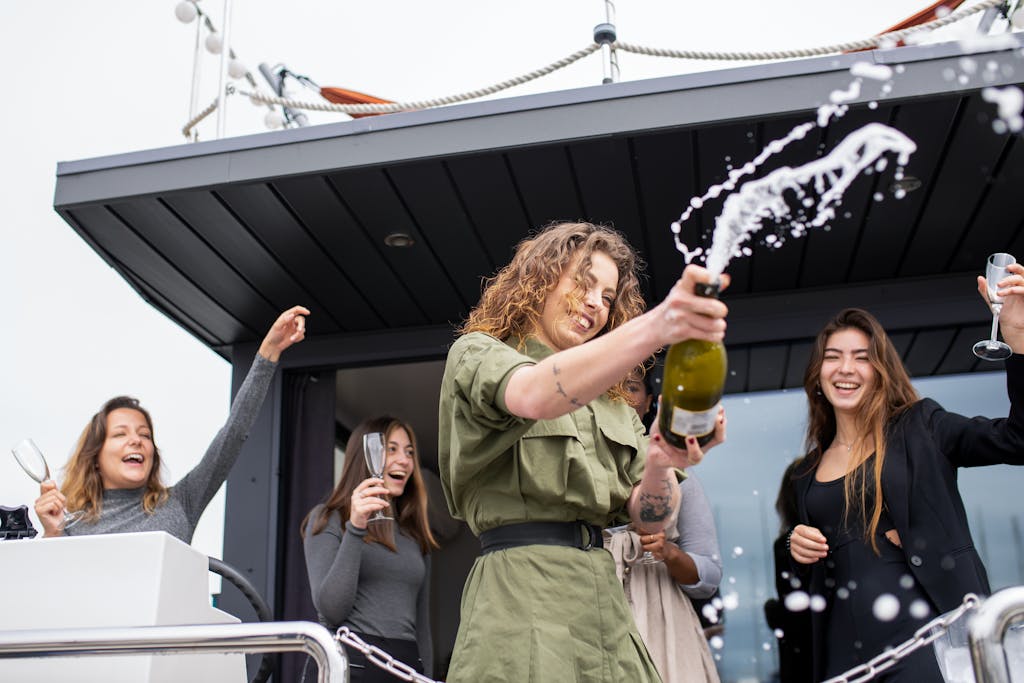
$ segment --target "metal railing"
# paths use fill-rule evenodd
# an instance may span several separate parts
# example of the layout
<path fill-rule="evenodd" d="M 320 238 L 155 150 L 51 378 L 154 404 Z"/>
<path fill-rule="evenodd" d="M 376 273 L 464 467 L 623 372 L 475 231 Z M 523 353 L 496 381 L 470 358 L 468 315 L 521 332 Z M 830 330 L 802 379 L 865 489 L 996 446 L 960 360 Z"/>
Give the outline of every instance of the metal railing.
<path fill-rule="evenodd" d="M 348 662 L 331 633 L 321 625 L 303 621 L 285 622 L 103 628 L 88 628 L 0 631 L 0 659 L 51 656 L 75 656 L 145 654 L 256 653 L 293 651 L 304 652 L 313 658 L 318 668 L 317 683 L 348 683 Z"/>
<path fill-rule="evenodd" d="M 1010 683 L 1011 679 L 1008 662 L 1004 649 L 1003 641 L 1009 627 L 1024 618 L 1024 586 L 1015 586 L 998 591 L 983 601 L 968 624 L 968 637 L 976 683 Z"/>

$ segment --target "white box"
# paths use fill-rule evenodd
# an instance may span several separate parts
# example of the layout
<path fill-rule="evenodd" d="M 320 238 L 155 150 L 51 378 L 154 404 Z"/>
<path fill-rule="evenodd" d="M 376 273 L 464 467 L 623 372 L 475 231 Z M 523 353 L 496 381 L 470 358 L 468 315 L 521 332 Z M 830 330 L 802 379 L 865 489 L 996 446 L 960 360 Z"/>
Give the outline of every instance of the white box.
<path fill-rule="evenodd" d="M 139 533 L 1 541 L 0 551 L 0 630 L 50 629 L 236 623 L 240 620 L 210 605 L 207 556 L 162 531 Z M 237 654 L 206 654 L 198 655 L 137 655 L 0 659 L 0 681 L 21 683 L 67 681 L 178 683 L 186 680 L 243 683 L 246 679 L 244 656 Z"/>

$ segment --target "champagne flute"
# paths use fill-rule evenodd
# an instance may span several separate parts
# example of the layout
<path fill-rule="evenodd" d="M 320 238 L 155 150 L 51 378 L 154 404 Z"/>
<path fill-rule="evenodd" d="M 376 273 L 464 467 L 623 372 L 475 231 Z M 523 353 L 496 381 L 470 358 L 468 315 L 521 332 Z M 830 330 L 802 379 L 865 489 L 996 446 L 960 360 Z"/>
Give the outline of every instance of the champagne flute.
<path fill-rule="evenodd" d="M 981 359 L 992 361 L 1003 360 L 1012 355 L 1012 349 L 1005 343 L 998 340 L 998 322 L 1003 300 L 997 294 L 997 283 L 1007 276 L 1007 266 L 1016 262 L 1015 257 L 1007 253 L 994 253 L 988 257 L 985 276 L 987 285 L 988 295 L 993 316 L 990 339 L 979 341 L 973 347 L 974 354 Z"/>
<path fill-rule="evenodd" d="M 663 562 L 663 560 L 655 558 L 651 551 L 644 551 L 640 557 L 636 562 L 640 564 L 651 565 Z M 640 538 L 642 544 L 643 540 L 643 537 L 648 535 L 652 536 L 656 534 L 652 534 L 642 533 L 638 528 L 636 532 Z"/>
<path fill-rule="evenodd" d="M 385 434 L 378 432 L 370 432 L 363 435 L 363 450 L 366 463 L 372 477 L 383 478 L 386 457 L 385 440 Z M 391 517 L 385 514 L 383 510 L 377 510 L 368 520 L 368 522 L 391 521 Z"/>
<path fill-rule="evenodd" d="M 16 444 L 12 449 L 12 453 L 17 462 L 30 478 L 40 484 L 51 479 L 50 471 L 46 460 L 41 451 L 31 439 L 24 439 Z M 57 530 L 64 530 L 76 523 L 83 516 L 84 511 L 70 512 L 64 508 L 62 522 Z"/>

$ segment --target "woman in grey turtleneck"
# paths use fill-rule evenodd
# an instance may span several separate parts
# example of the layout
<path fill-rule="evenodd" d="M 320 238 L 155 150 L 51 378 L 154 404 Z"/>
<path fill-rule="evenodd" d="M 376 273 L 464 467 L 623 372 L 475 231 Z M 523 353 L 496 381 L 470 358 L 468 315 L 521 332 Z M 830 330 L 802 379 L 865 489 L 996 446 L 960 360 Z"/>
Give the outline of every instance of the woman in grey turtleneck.
<path fill-rule="evenodd" d="M 433 675 L 432 648 L 429 620 L 429 552 L 437 546 L 429 527 L 427 494 L 419 463 L 415 436 L 411 425 L 388 415 L 363 420 L 354 430 L 345 447 L 345 461 L 339 481 L 324 503 L 313 508 L 303 523 L 304 550 L 313 602 L 321 622 L 332 631 L 344 625 L 370 644 L 376 646 L 428 676 Z M 386 459 L 382 478 L 373 478 L 366 465 L 362 446 L 363 434 L 382 432 L 386 446 Z M 349 650 L 350 679 L 352 683 L 390 683 L 395 678 L 370 664 L 362 654 Z M 377 510 L 389 510 L 393 521 L 370 521 Z"/>
<path fill-rule="evenodd" d="M 135 398 L 120 396 L 109 400 L 87 425 L 66 468 L 62 491 L 52 480 L 41 483 L 41 494 L 35 503 L 35 510 L 44 528 L 44 537 L 149 531 L 164 531 L 187 543 L 191 540 L 200 516 L 224 480 L 236 460 L 264 398 L 282 352 L 304 338 L 307 308 L 296 306 L 282 313 L 269 330 L 243 383 L 232 404 L 227 422 L 217 434 L 199 464 L 172 487 L 165 487 L 161 481 L 159 451 L 154 442 L 152 419 Z M 84 517 L 68 529 L 60 529 L 64 508 L 85 511 Z"/>

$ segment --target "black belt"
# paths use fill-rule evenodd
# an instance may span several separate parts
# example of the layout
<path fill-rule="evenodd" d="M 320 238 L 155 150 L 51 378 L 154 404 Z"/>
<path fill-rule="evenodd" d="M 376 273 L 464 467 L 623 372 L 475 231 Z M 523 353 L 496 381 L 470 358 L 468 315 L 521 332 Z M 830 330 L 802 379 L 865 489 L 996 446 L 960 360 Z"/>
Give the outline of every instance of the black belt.
<path fill-rule="evenodd" d="M 579 520 L 574 522 L 533 522 L 510 524 L 490 529 L 481 533 L 479 539 L 481 543 L 481 555 L 499 550 L 528 545 L 552 545 L 572 547 L 583 550 L 604 547 L 601 527 Z"/>

